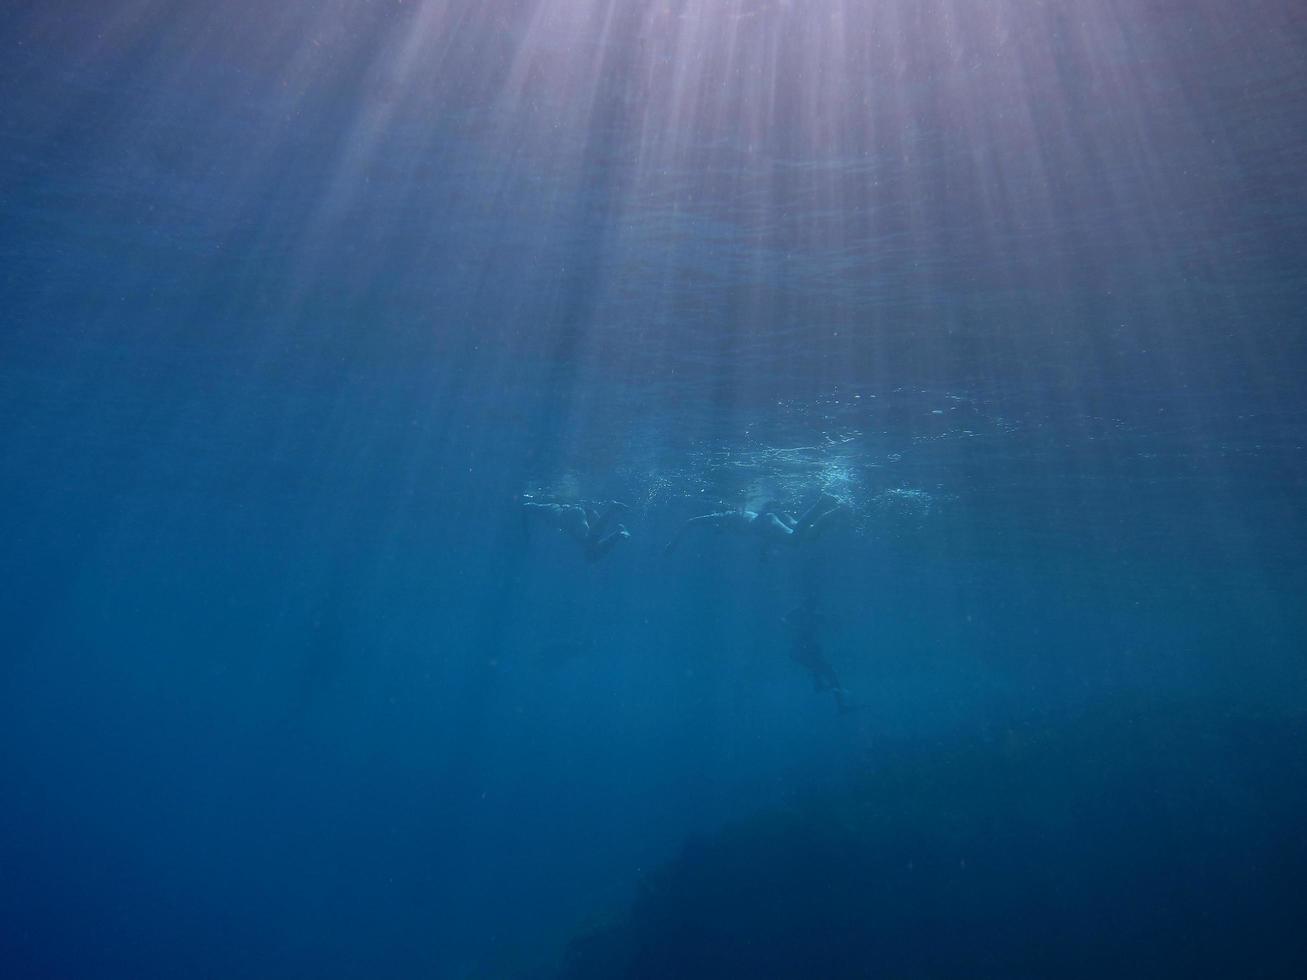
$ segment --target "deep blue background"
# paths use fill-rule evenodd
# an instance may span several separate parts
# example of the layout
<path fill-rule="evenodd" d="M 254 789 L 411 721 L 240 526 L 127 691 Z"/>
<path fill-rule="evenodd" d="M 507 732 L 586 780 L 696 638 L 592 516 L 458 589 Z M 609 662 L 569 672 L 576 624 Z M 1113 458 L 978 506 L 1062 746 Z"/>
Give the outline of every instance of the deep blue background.
<path fill-rule="evenodd" d="M 10 976 L 505 976 L 547 971 L 572 937 L 617 920 L 651 875 L 685 908 L 701 908 L 692 868 L 741 896 L 771 858 L 782 895 L 824 886 L 842 859 L 791 873 L 779 858 L 806 830 L 731 838 L 740 821 L 799 808 L 801 828 L 840 823 L 845 855 L 896 853 L 907 825 L 923 826 L 915 851 L 1013 869 L 1013 915 L 1046 909 L 1026 844 L 974 831 L 1035 811 L 1071 867 L 1140 861 L 1140 873 L 1066 887 L 1067 922 L 1120 891 L 1124 920 L 1074 935 L 1130 944 L 1134 893 L 1173 875 L 1176 936 L 1233 928 L 1224 959 L 1276 976 L 1305 961 L 1283 925 L 1285 868 L 1303 866 L 1288 829 L 1301 814 L 1307 623 L 1304 253 L 1307 246 L 1307 27 L 1296 3 L 839 3 L 291 3 L 8 3 L 0 17 L 0 949 Z M 705 535 L 665 558 L 660 547 L 684 518 L 774 497 L 798 509 L 823 488 L 856 514 L 847 532 L 763 562 L 750 544 Z M 914 960 L 904 949 L 950 948 L 952 879 L 935 877 L 903 931 L 840 931 L 861 975 L 956 975 L 956 960 Z M 522 535 L 521 494 L 629 501 L 632 540 L 596 566 L 550 534 Z M 1144 861 L 1161 823 L 1141 818 L 1102 840 L 1070 816 L 1081 781 L 1100 815 L 1129 814 L 1153 781 L 1221 819 L 1192 825 L 1196 864 Z M 779 616 L 815 588 L 829 613 L 822 641 L 862 711 L 842 718 L 790 660 Z M 709 936 L 648 932 L 676 972 L 701 953 L 717 976 L 757 966 Z M 1241 869 L 1239 917 L 1189 897 Z M 1003 782 L 987 783 L 988 752 L 1035 739 L 1053 748 L 1013 750 Z M 722 829 L 747 860 L 681 846 Z M 621 944 L 664 917 L 639 905 Z M 866 793 L 891 817 L 847 819 Z M 883 908 L 853 885 L 839 908 Z M 1148 755 L 1122 767 L 1135 724 Z M 877 781 L 905 767 L 940 779 Z M 764 928 L 741 897 L 738 928 Z"/>

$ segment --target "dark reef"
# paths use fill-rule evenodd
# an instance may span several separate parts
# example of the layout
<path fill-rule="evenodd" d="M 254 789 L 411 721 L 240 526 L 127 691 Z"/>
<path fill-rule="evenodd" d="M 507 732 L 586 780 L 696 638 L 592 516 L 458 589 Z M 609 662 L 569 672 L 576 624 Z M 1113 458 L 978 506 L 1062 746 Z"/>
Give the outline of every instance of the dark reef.
<path fill-rule="evenodd" d="M 1307 753 L 1303 721 L 1232 715 L 1211 705 L 1168 708 L 1133 703 L 1057 723 L 1019 725 L 992 738 L 891 751 L 856 788 L 728 827 L 712 838 L 689 842 L 678 858 L 649 878 L 624 919 L 573 940 L 560 975 L 565 980 L 597 978 L 856 977 L 1307 977 L 1304 817 L 1307 813 Z"/>

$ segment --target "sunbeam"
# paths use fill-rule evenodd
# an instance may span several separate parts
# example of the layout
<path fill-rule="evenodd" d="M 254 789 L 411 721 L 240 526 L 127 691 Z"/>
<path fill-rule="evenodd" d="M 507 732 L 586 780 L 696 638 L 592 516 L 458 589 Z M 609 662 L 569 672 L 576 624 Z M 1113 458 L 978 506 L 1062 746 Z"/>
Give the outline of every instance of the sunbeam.
<path fill-rule="evenodd" d="M 0 636 L 0 962 L 9 977 L 401 977 L 500 978 L 1305 976 L 1301 906 L 1307 548 L 1307 331 L 1307 21 L 1300 0 L 128 0 L 10 0 L 0 14 Z"/>

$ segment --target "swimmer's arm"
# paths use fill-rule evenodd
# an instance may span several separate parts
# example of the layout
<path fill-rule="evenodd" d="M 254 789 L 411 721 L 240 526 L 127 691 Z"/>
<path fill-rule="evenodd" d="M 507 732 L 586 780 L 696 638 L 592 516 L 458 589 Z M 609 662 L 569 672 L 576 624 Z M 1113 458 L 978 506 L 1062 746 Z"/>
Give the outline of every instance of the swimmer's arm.
<path fill-rule="evenodd" d="M 671 554 L 676 548 L 687 531 L 696 526 L 720 526 L 721 514 L 712 513 L 689 519 L 675 533 L 664 549 L 664 554 Z"/>

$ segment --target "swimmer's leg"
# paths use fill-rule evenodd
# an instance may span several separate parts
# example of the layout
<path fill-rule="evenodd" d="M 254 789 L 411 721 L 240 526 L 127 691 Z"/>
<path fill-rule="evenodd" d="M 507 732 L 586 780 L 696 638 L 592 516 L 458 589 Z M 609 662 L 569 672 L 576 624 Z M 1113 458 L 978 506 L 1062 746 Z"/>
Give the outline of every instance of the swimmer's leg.
<path fill-rule="evenodd" d="M 629 539 L 630 535 L 623 525 L 619 524 L 612 532 L 601 538 L 593 538 L 586 548 L 586 559 L 592 562 L 597 561 L 607 555 L 620 541 Z"/>
<path fill-rule="evenodd" d="M 787 540 L 795 533 L 794 529 L 787 524 L 774 513 L 769 513 L 758 515 L 755 521 L 761 522 L 760 526 L 766 540 L 770 541 L 781 540 Z"/>
<path fill-rule="evenodd" d="M 796 526 L 796 521 L 793 516 L 781 510 L 774 500 L 770 500 L 756 511 L 760 519 L 764 519 L 769 515 L 773 515 L 784 524 L 792 529 Z"/>
<path fill-rule="evenodd" d="M 806 539 L 814 539 L 834 524 L 833 517 L 847 513 L 848 508 L 837 499 L 824 493 L 804 514 L 800 519 L 796 532 Z"/>
<path fill-rule="evenodd" d="M 558 528 L 583 546 L 587 545 L 592 536 L 588 515 L 584 508 L 573 504 L 560 506 L 559 511 Z"/>
<path fill-rule="evenodd" d="M 629 507 L 625 504 L 617 501 L 609 501 L 602 512 L 592 512 L 590 522 L 590 528 L 591 534 L 597 537 L 605 536 L 614 517 L 621 512 L 629 511 Z"/>
<path fill-rule="evenodd" d="M 814 541 L 831 528 L 837 526 L 851 514 L 849 508 L 842 504 L 838 504 L 819 516 L 808 527 L 804 539 Z"/>
<path fill-rule="evenodd" d="M 851 702 L 848 697 L 847 692 L 842 688 L 837 687 L 833 689 L 834 699 L 840 714 L 848 714 L 858 710 L 859 706 Z"/>
<path fill-rule="evenodd" d="M 829 512 L 842 506 L 840 502 L 831 495 L 823 493 L 799 518 L 796 529 L 804 533 Z"/>

